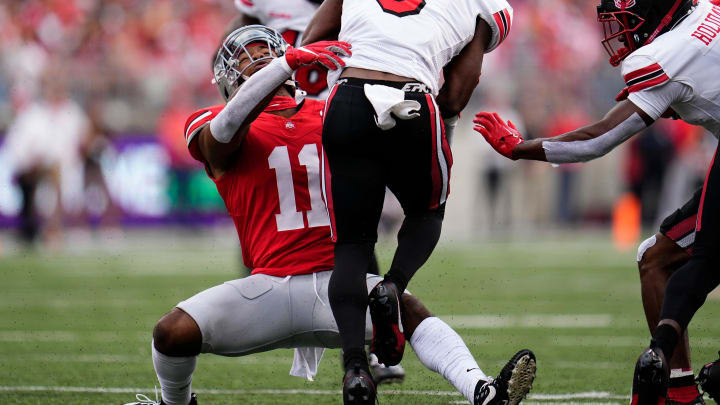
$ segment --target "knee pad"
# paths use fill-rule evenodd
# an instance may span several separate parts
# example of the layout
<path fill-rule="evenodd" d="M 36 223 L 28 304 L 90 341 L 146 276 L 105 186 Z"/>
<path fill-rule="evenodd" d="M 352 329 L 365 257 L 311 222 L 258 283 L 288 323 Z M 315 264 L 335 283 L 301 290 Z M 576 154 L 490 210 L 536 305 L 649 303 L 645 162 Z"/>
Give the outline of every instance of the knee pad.
<path fill-rule="evenodd" d="M 638 249 L 637 256 L 637 262 L 641 262 L 646 251 L 657 243 L 657 240 L 656 235 L 652 236 L 641 243 Z"/>

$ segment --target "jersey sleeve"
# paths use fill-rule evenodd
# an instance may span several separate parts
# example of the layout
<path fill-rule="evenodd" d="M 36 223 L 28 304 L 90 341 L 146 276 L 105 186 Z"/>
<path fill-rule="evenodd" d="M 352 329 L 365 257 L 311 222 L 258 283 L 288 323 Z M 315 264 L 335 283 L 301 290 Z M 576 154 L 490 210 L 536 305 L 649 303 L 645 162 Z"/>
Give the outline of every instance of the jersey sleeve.
<path fill-rule="evenodd" d="M 196 142 L 192 142 L 200 131 L 222 110 L 224 106 L 220 105 L 199 110 L 192 114 L 187 120 L 184 129 L 184 136 L 190 153 L 193 158 L 205 164 L 205 162 L 200 152 Z"/>
<path fill-rule="evenodd" d="M 631 55 L 623 62 L 622 69 L 623 78 L 626 84 L 626 90 L 630 101 L 655 120 L 659 119 L 672 104 L 684 101 L 691 95 L 693 89 L 682 83 L 673 81 L 658 62 L 649 55 Z"/>
<path fill-rule="evenodd" d="M 623 78 L 630 94 L 662 85 L 670 81 L 670 77 L 666 73 L 659 63 L 653 58 L 647 55 L 631 55 L 623 62 L 622 69 Z"/>
<path fill-rule="evenodd" d="M 688 85 L 674 81 L 669 81 L 664 84 L 640 91 L 633 92 L 629 94 L 628 99 L 639 108 L 654 120 L 658 119 L 675 103 L 687 101 L 692 95 L 692 90 Z"/>
<path fill-rule="evenodd" d="M 491 27 L 492 37 L 485 52 L 488 53 L 497 48 L 508 36 L 512 27 L 513 15 L 513 9 L 506 0 L 483 0 L 477 3 L 480 5 L 479 16 Z"/>

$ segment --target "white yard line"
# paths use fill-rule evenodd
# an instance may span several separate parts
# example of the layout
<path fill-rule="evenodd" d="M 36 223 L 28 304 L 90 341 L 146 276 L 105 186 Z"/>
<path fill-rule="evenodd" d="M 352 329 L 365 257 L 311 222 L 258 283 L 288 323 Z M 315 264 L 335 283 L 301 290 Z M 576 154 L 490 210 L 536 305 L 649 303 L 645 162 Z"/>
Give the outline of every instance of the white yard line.
<path fill-rule="evenodd" d="M 0 342 L 14 343 L 45 342 L 53 343 L 62 342 L 121 343 L 149 343 L 152 337 L 150 328 L 148 331 L 121 331 L 117 333 L 110 331 L 81 332 L 66 330 L 0 330 Z M 641 336 L 603 335 L 574 335 L 570 336 L 556 333 L 546 338 L 552 340 L 552 344 L 556 346 L 575 347 L 644 347 L 647 338 Z M 478 330 L 500 328 L 500 323 L 512 324 L 519 328 L 541 328 L 541 326 L 531 326 L 536 325 L 535 321 L 524 320 L 525 316 L 509 316 L 496 318 L 509 318 L 505 321 L 499 321 L 492 326 L 492 320 L 482 327 L 482 319 L 490 319 L 494 316 L 444 316 L 443 318 L 452 326 L 456 328 Z M 568 315 L 543 316 L 555 318 L 547 325 L 542 327 L 557 329 L 589 328 L 593 318 L 579 318 Z M 717 339 L 706 337 L 692 337 L 692 343 L 693 347 L 712 348 L 717 348 Z M 491 334 L 466 333 L 463 337 L 468 344 L 486 344 L 485 339 L 491 337 Z M 562 320 L 566 316 L 570 317 L 564 325 Z"/>
<path fill-rule="evenodd" d="M 613 318 L 610 314 L 537 314 L 515 315 L 497 315 L 490 314 L 486 315 L 455 315 L 439 316 L 451 326 L 455 328 L 476 329 L 515 328 L 597 328 L 611 326 Z"/>
<path fill-rule="evenodd" d="M 110 387 L 49 386 L 48 386 L 0 386 L 0 391 L 5 392 L 58 392 L 81 393 L 141 393 L 150 394 L 154 392 L 154 388 Z M 292 395 L 296 394 L 313 395 L 340 395 L 342 391 L 336 390 L 281 389 L 196 389 L 197 394 L 238 395 Z M 544 405 L 548 405 L 548 401 L 594 399 L 617 400 L 626 399 L 626 396 L 603 392 L 583 392 L 559 394 L 529 394 L 528 399 L 532 401 L 540 401 Z M 452 391 L 397 390 L 381 390 L 381 394 L 392 395 L 435 396 L 459 396 L 458 392 Z M 582 404 L 589 404 L 587 401 Z"/>

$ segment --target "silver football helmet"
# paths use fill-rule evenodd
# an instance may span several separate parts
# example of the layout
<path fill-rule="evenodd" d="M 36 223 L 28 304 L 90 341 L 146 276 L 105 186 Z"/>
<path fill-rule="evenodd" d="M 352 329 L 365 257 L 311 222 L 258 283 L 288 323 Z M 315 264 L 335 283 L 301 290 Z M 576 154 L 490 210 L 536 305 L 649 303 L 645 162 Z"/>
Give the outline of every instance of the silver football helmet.
<path fill-rule="evenodd" d="M 245 73 L 249 68 L 262 61 L 276 58 L 284 55 L 288 45 L 279 32 L 271 28 L 261 25 L 249 25 L 237 29 L 227 36 L 219 50 L 213 66 L 214 74 L 213 82 L 217 85 L 223 98 L 228 101 L 235 91 L 248 77 Z M 248 46 L 258 42 L 267 44 L 268 48 L 272 51 L 271 55 L 255 59 L 248 50 Z M 239 61 L 244 52 L 251 62 L 239 71 Z"/>

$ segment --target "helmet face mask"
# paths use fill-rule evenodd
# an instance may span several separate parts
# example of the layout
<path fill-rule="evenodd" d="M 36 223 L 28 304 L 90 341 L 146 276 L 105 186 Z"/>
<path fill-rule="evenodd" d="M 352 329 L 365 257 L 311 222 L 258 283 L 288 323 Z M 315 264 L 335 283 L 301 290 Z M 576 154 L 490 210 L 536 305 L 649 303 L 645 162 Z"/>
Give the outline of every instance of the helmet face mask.
<path fill-rule="evenodd" d="M 636 14 L 628 11 L 606 12 L 602 12 L 598 11 L 598 21 L 603 25 L 604 37 L 602 43 L 605 49 L 610 56 L 610 63 L 614 66 L 618 66 L 622 60 L 635 50 L 640 47 L 641 39 L 639 29 L 646 22 L 643 18 Z"/>
<path fill-rule="evenodd" d="M 278 31 L 261 25 L 249 25 L 233 31 L 224 41 L 218 52 L 213 66 L 214 74 L 213 82 L 217 85 L 223 98 L 228 101 L 236 90 L 248 79 L 249 75 L 257 71 L 256 67 L 263 62 L 268 63 L 273 59 L 284 55 L 288 45 Z M 259 57 L 249 49 L 256 46 L 262 46 L 269 50 Z"/>

